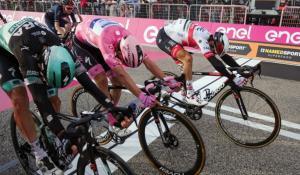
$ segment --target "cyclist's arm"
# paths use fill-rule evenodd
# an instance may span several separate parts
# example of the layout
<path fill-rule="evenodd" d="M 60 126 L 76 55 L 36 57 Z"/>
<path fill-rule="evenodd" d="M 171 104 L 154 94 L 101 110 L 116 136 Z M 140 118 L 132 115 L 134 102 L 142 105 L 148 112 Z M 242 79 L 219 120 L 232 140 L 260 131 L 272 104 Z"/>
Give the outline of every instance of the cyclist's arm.
<path fill-rule="evenodd" d="M 58 21 L 55 21 L 54 24 L 55 29 L 61 38 L 62 37 L 67 33 L 65 32 L 67 32 L 64 27 L 60 27 L 60 25 Z"/>
<path fill-rule="evenodd" d="M 146 67 L 154 76 L 158 78 L 163 79 L 164 75 L 164 74 L 160 68 L 146 55 L 143 61 L 143 62 Z"/>
<path fill-rule="evenodd" d="M 44 120 L 48 125 L 51 130 L 57 135 L 59 135 L 64 129 L 64 128 L 60 122 L 54 115 L 56 113 L 48 97 L 47 90 L 47 86 L 42 80 L 40 76 L 39 71 L 38 65 L 36 61 L 37 59 L 33 57 L 32 52 L 27 49 L 23 49 L 21 52 L 22 56 L 21 55 L 19 59 L 20 68 L 24 78 L 25 82 L 31 93 L 34 101 L 38 108 L 40 113 Z"/>
<path fill-rule="evenodd" d="M 216 58 L 215 54 L 211 50 L 208 42 L 206 38 L 197 38 L 195 40 L 197 44 L 201 50 L 205 58 L 211 63 L 214 68 L 224 76 L 225 76 L 231 79 L 235 77 L 234 76 L 231 71 L 228 70 L 225 66 L 220 60 Z"/>
<path fill-rule="evenodd" d="M 108 108 L 110 108 L 114 106 L 113 104 L 105 95 L 95 84 L 89 77 L 87 74 L 85 69 L 81 63 L 77 60 L 76 63 L 75 76 L 77 80 L 84 88 L 86 90 L 101 104 L 105 107 Z"/>
<path fill-rule="evenodd" d="M 64 27 L 61 27 L 59 21 L 61 20 L 60 17 L 61 19 L 62 10 L 60 6 L 57 6 L 53 8 L 54 14 L 54 25 L 55 29 L 60 36 L 61 37 L 63 37 L 65 35 L 66 31 Z"/>
<path fill-rule="evenodd" d="M 233 58 L 233 57 L 227 54 L 224 54 L 221 58 L 225 63 L 231 67 L 240 67 L 240 66 Z"/>

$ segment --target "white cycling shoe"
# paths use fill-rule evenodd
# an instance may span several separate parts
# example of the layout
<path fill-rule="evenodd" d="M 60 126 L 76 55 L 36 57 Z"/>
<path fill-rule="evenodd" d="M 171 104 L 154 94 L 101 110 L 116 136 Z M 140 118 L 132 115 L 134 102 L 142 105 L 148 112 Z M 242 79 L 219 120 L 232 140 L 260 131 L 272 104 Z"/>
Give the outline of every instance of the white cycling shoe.
<path fill-rule="evenodd" d="M 204 100 L 202 100 L 194 96 L 185 96 L 184 101 L 189 104 L 192 105 L 194 105 L 200 107 L 204 106 L 208 104 L 208 102 Z"/>
<path fill-rule="evenodd" d="M 127 128 L 124 128 L 122 129 L 118 127 L 109 125 L 109 131 L 115 134 L 120 137 L 125 137 L 131 134 L 133 132 Z"/>

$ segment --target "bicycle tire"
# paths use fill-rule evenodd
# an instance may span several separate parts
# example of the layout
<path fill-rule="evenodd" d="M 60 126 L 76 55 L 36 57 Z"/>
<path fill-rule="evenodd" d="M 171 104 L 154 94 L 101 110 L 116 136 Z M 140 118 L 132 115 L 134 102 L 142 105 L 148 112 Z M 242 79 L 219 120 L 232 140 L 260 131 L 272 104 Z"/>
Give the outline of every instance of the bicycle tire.
<path fill-rule="evenodd" d="M 72 115 L 77 117 L 80 116 L 80 112 L 82 112 L 83 111 L 79 109 L 78 104 L 78 103 L 80 99 L 83 95 L 88 94 L 88 96 L 84 98 L 86 99 L 87 97 L 89 100 L 85 100 L 86 105 L 87 104 L 94 103 L 88 107 L 91 109 L 83 109 L 86 111 L 95 111 L 100 109 L 102 105 L 101 105 L 95 100 L 93 96 L 86 91 L 82 86 L 78 86 L 73 90 L 70 101 L 71 101 L 70 105 L 71 105 L 70 107 Z M 90 97 L 88 97 L 89 95 Z M 91 96 L 92 98 L 90 98 Z M 93 99 L 91 100 L 89 99 Z M 83 105 L 82 103 L 81 105 Z"/>
<path fill-rule="evenodd" d="M 85 111 L 90 111 L 94 112 L 96 111 L 100 111 L 102 107 L 102 105 L 97 102 L 92 95 L 91 95 L 81 86 L 77 86 L 72 93 L 70 106 L 72 115 L 76 117 L 81 117 L 80 112 Z M 108 129 L 108 124 L 103 121 L 99 122 L 100 121 L 91 121 L 91 127 L 93 128 L 93 132 L 97 140 L 100 145 L 104 145 L 108 143 L 113 139 L 111 134 Z M 81 98 L 88 99 L 90 100 L 83 101 L 89 106 L 88 108 L 90 109 L 84 109 L 78 108 L 78 104 L 83 105 L 80 101 Z M 107 124 L 107 127 L 103 127 L 106 126 Z M 89 97 L 84 97 L 87 96 Z M 91 104 L 93 105 L 88 105 Z"/>
<path fill-rule="evenodd" d="M 101 158 L 111 163 L 111 165 L 115 165 L 118 170 L 119 171 L 112 173 L 114 174 L 133 175 L 134 175 L 134 173 L 127 164 L 124 160 L 115 153 L 105 148 L 101 147 L 97 147 L 95 152 L 93 152 L 94 155 L 96 159 Z M 88 170 L 85 168 L 89 168 L 91 166 L 88 166 L 90 162 L 89 155 L 90 154 L 88 151 L 84 151 L 80 156 L 78 161 L 77 168 L 77 174 L 80 175 L 88 175 Z M 97 174 L 105 175 L 104 174 L 104 172 L 100 173 Z M 99 167 L 96 168 L 99 170 Z"/>
<path fill-rule="evenodd" d="M 149 109 L 145 111 L 141 117 L 139 124 L 139 130 L 138 132 L 140 144 L 143 150 L 147 157 L 154 166 L 156 168 L 163 174 L 200 174 L 204 166 L 205 162 L 205 149 L 203 141 L 200 134 L 195 127 L 183 114 L 179 112 L 174 109 L 164 106 L 158 106 L 154 108 L 159 113 L 161 119 L 167 117 L 175 117 L 171 120 L 165 120 L 169 125 L 173 125 L 170 130 L 173 133 L 163 132 L 167 135 L 172 137 L 165 137 L 170 140 L 174 141 L 172 146 L 169 147 L 167 151 L 170 153 L 170 149 L 176 150 L 174 155 L 159 158 L 159 156 L 164 155 L 165 152 L 162 151 L 165 146 L 163 143 L 158 143 L 163 139 L 160 139 L 155 136 L 151 138 L 151 134 L 155 135 L 154 131 L 155 125 L 151 127 L 151 122 L 153 118 L 152 114 L 152 110 Z M 183 140 L 179 139 L 178 135 L 174 135 L 175 132 L 183 132 Z M 180 158 L 174 161 L 172 160 L 176 157 Z M 158 144 L 158 148 L 155 148 L 156 144 Z M 191 153 L 192 154 L 187 156 L 187 153 Z M 191 161 L 192 158 L 195 158 L 195 160 Z M 192 136 L 187 135 L 188 132 Z M 194 147 L 191 143 L 195 143 Z M 149 130 L 145 129 L 149 127 Z M 157 152 L 159 154 L 154 154 Z M 161 117 L 163 115 L 165 117 Z M 164 159 L 166 160 L 159 160 Z"/>
<path fill-rule="evenodd" d="M 246 120 L 241 118 L 240 111 L 234 99 L 235 99 L 233 92 L 231 89 L 226 90 L 219 98 L 216 104 L 215 112 L 218 126 L 228 138 L 236 144 L 243 147 L 252 148 L 258 148 L 263 147 L 271 143 L 275 140 L 279 133 L 281 126 L 281 118 L 280 113 L 276 105 L 270 97 L 263 92 L 255 88 L 246 86 L 240 89 L 240 93 L 247 110 L 248 114 L 250 117 Z M 246 131 L 241 131 L 243 124 Z M 255 102 L 250 102 L 253 98 Z M 238 124 L 238 126 L 233 126 L 234 124 Z M 247 140 L 242 140 L 246 138 L 250 138 Z M 243 136 L 235 136 L 239 134 Z M 224 111 L 221 114 L 221 109 Z M 248 141 L 252 139 L 255 141 Z M 252 109 L 249 111 L 250 107 Z M 261 130 L 264 131 L 260 133 Z M 265 102 L 265 104 L 261 103 Z M 253 132 L 253 136 L 251 135 Z M 272 134 L 265 134 L 270 133 Z"/>
<path fill-rule="evenodd" d="M 31 152 L 31 148 L 29 144 L 23 139 L 20 135 L 17 130 L 16 123 L 14 119 L 14 113 L 12 113 L 10 124 L 11 133 L 11 137 L 14 149 L 17 157 L 26 174 L 31 175 L 38 175 L 37 171 L 38 169 L 35 164 L 35 158 L 33 154 Z M 41 123 L 38 118 L 34 113 L 32 113 L 34 120 L 36 124 L 40 125 Z M 22 138 L 24 143 L 21 143 L 18 138 Z M 29 158 L 33 158 L 33 162 L 29 162 Z M 33 165 L 29 164 L 32 163 L 33 163 Z M 35 167 L 30 167 L 33 166 Z"/>

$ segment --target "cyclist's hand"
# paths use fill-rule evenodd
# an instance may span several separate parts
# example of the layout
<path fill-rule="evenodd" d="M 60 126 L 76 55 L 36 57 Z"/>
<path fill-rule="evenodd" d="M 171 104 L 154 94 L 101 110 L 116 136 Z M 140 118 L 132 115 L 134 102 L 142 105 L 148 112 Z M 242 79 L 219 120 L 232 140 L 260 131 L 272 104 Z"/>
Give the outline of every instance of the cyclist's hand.
<path fill-rule="evenodd" d="M 182 84 L 183 83 L 181 83 L 177 81 L 176 81 L 174 76 L 167 76 L 163 78 L 164 82 L 165 80 L 164 85 L 169 87 L 170 90 L 168 90 L 170 91 L 166 90 L 170 93 L 175 91 L 176 92 L 180 91 Z"/>
<path fill-rule="evenodd" d="M 139 95 L 139 97 L 138 97 L 141 102 L 145 108 L 147 107 L 151 107 L 155 106 L 156 102 L 156 96 L 152 95 L 149 95 L 143 92 L 142 91 Z"/>
<path fill-rule="evenodd" d="M 116 113 L 112 114 L 113 113 L 108 113 L 108 119 L 109 123 L 111 126 L 115 126 L 125 128 L 129 127 L 132 122 L 133 122 L 133 118 L 132 117 L 128 117 L 121 114 Z"/>
<path fill-rule="evenodd" d="M 247 79 L 243 77 L 238 74 L 236 74 L 236 75 L 233 79 L 233 81 L 236 85 L 240 87 L 244 86 L 247 82 Z"/>

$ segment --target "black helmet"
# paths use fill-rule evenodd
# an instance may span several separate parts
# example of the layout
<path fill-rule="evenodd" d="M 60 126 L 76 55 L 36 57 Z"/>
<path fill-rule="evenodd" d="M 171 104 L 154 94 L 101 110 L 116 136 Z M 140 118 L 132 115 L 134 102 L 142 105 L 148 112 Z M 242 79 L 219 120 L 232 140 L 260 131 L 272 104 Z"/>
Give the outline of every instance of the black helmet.
<path fill-rule="evenodd" d="M 74 4 L 73 0 L 63 0 L 61 1 L 62 5 L 74 5 Z"/>

